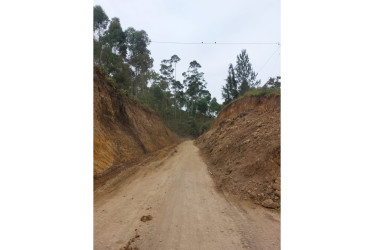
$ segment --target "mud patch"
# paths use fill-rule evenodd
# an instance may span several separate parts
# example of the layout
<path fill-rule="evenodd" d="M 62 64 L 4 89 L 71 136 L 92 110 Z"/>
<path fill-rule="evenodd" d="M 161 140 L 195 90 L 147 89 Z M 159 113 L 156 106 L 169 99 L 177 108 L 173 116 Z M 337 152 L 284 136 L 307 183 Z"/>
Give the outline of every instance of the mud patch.
<path fill-rule="evenodd" d="M 140 220 L 143 222 L 149 221 L 153 219 L 154 218 L 150 215 L 146 215 L 148 216 L 142 216 Z"/>
<path fill-rule="evenodd" d="M 135 246 L 133 247 L 130 245 L 135 242 L 136 238 L 139 238 L 140 236 L 137 232 L 137 230 L 135 230 L 136 232 L 135 236 L 130 239 L 126 245 L 126 246 L 121 247 L 120 250 L 139 250 L 139 248 Z"/>

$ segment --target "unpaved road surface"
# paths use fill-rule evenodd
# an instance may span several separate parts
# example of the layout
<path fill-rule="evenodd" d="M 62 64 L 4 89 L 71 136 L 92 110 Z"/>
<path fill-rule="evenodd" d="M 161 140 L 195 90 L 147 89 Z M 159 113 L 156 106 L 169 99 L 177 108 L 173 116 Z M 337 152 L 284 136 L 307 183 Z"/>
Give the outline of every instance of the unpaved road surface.
<path fill-rule="evenodd" d="M 189 249 L 193 250 L 198 249 L 280 249 L 280 221 L 279 212 L 265 209 L 248 202 L 239 202 L 216 190 L 206 166 L 199 154 L 198 148 L 194 146 L 192 141 L 187 141 L 177 146 L 176 151 L 165 159 L 144 166 L 135 174 L 121 182 L 115 188 L 95 191 L 94 202 L 94 249 L 105 249 L 131 249 Z M 141 221 L 142 216 L 151 215 L 152 219 L 145 222 Z"/>

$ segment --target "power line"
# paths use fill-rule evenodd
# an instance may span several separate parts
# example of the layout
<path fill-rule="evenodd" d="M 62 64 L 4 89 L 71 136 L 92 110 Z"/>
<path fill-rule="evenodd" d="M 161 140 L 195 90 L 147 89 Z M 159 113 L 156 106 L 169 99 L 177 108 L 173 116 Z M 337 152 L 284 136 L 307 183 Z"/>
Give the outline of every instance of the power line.
<path fill-rule="evenodd" d="M 278 47 L 268 59 L 265 63 L 260 69 L 258 72 L 258 73 L 261 72 L 261 71 L 266 65 L 275 54 L 280 48 L 280 44 Z"/>
<path fill-rule="evenodd" d="M 186 44 L 199 45 L 203 45 L 207 44 L 212 45 L 280 45 L 280 43 L 253 43 L 255 42 L 249 43 L 238 43 L 226 42 L 228 43 L 222 42 L 185 42 L 181 42 L 163 41 L 151 41 L 151 43 L 169 44 Z"/>

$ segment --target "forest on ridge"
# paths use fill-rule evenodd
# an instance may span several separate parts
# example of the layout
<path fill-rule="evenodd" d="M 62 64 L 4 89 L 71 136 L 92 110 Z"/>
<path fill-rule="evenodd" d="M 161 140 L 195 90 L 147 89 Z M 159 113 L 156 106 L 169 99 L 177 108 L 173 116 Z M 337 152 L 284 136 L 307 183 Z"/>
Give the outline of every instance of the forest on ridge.
<path fill-rule="evenodd" d="M 131 98 L 137 100 L 140 104 L 148 107 L 158 112 L 168 127 L 182 137 L 190 137 L 195 138 L 207 131 L 223 106 L 251 91 L 256 94 L 265 94 L 276 91 L 280 92 L 280 77 L 270 78 L 268 82 L 260 87 L 261 81 L 256 78 L 257 74 L 253 69 L 245 49 L 238 54 L 236 65 L 230 63 L 226 83 L 222 88 L 223 105 L 217 102 L 217 98 L 213 97 L 206 87 L 207 83 L 201 70 L 201 65 L 195 60 L 191 61 L 188 68 L 183 74 L 183 82 L 177 81 L 175 75 L 175 68 L 180 59 L 177 55 L 167 55 L 158 68 L 158 72 L 154 68 L 153 59 L 148 47 L 151 41 L 145 30 L 136 30 L 132 26 L 124 30 L 118 17 L 109 18 L 101 6 L 95 5 L 94 10 L 93 40 L 94 46 L 94 67 L 99 67 L 105 74 L 107 78 L 124 98 Z"/>

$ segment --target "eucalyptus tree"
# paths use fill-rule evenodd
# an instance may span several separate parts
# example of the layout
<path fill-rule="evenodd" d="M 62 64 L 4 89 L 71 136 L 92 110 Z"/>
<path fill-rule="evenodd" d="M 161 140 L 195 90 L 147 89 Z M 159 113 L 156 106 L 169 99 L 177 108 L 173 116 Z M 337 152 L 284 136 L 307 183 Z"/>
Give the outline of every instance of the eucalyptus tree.
<path fill-rule="evenodd" d="M 173 55 L 170 60 L 172 64 L 174 63 L 175 78 L 176 81 L 176 65 L 180 60 L 180 59 L 177 55 Z"/>
<path fill-rule="evenodd" d="M 101 58 L 103 42 L 102 41 L 102 36 L 107 27 L 109 22 L 109 18 L 108 17 L 104 11 L 101 6 L 97 5 L 93 8 L 94 13 L 93 15 L 94 19 L 93 22 L 93 28 L 94 40 L 93 38 L 94 46 L 94 58 L 95 62 L 101 65 Z"/>
<path fill-rule="evenodd" d="M 166 91 L 169 90 L 169 89 L 171 86 L 174 79 L 173 73 L 174 71 L 171 60 L 162 60 L 161 63 L 160 68 L 161 82 L 161 86 L 165 92 Z"/>
<path fill-rule="evenodd" d="M 209 99 L 208 98 L 208 92 L 210 96 L 210 92 L 206 90 L 206 82 L 204 78 L 204 73 L 202 72 L 198 72 L 201 67 L 201 65 L 195 60 L 191 62 L 190 63 L 188 70 L 182 74 L 185 79 L 183 81 L 184 85 L 186 88 L 187 105 L 187 109 L 191 114 L 195 114 L 197 109 L 197 103 L 200 99 L 205 98 Z"/>
<path fill-rule="evenodd" d="M 100 37 L 104 31 L 106 29 L 109 22 L 109 18 L 108 17 L 104 11 L 101 6 L 97 5 L 93 8 L 94 13 L 93 18 L 94 16 L 94 20 L 93 31 L 98 33 L 98 37 Z"/>
<path fill-rule="evenodd" d="M 217 116 L 220 111 L 221 111 L 222 107 L 222 105 L 218 103 L 216 98 L 215 97 L 211 100 L 209 108 L 209 113 L 214 116 Z"/>
<path fill-rule="evenodd" d="M 100 62 L 104 62 L 104 67 L 111 76 L 116 72 L 118 68 L 121 68 L 121 64 L 123 64 L 126 58 L 126 37 L 124 32 L 123 32 L 119 18 L 115 17 L 111 19 L 108 29 L 104 33 L 102 38 L 103 44 L 102 50 L 100 56 Z"/>
<path fill-rule="evenodd" d="M 137 31 L 133 27 L 129 27 L 125 32 L 126 39 L 128 48 L 128 54 L 127 59 L 130 65 L 134 68 L 135 76 L 132 85 L 132 91 L 135 96 L 137 96 L 140 90 L 143 94 L 146 89 L 148 80 L 147 75 L 147 71 L 152 68 L 153 64 L 153 58 L 151 58 L 150 52 L 147 46 L 151 43 L 147 33 L 143 30 Z"/>
<path fill-rule="evenodd" d="M 177 105 L 179 103 L 181 103 L 176 100 L 181 98 L 183 95 L 184 94 L 180 92 L 182 91 L 183 93 L 183 86 L 180 82 L 176 80 L 176 65 L 180 60 L 180 59 L 177 55 L 173 55 L 170 60 L 169 60 L 171 64 L 174 64 L 174 71 L 175 75 L 173 80 L 171 84 L 172 93 L 173 97 L 174 107 L 174 117 L 176 117 L 176 113 Z"/>

